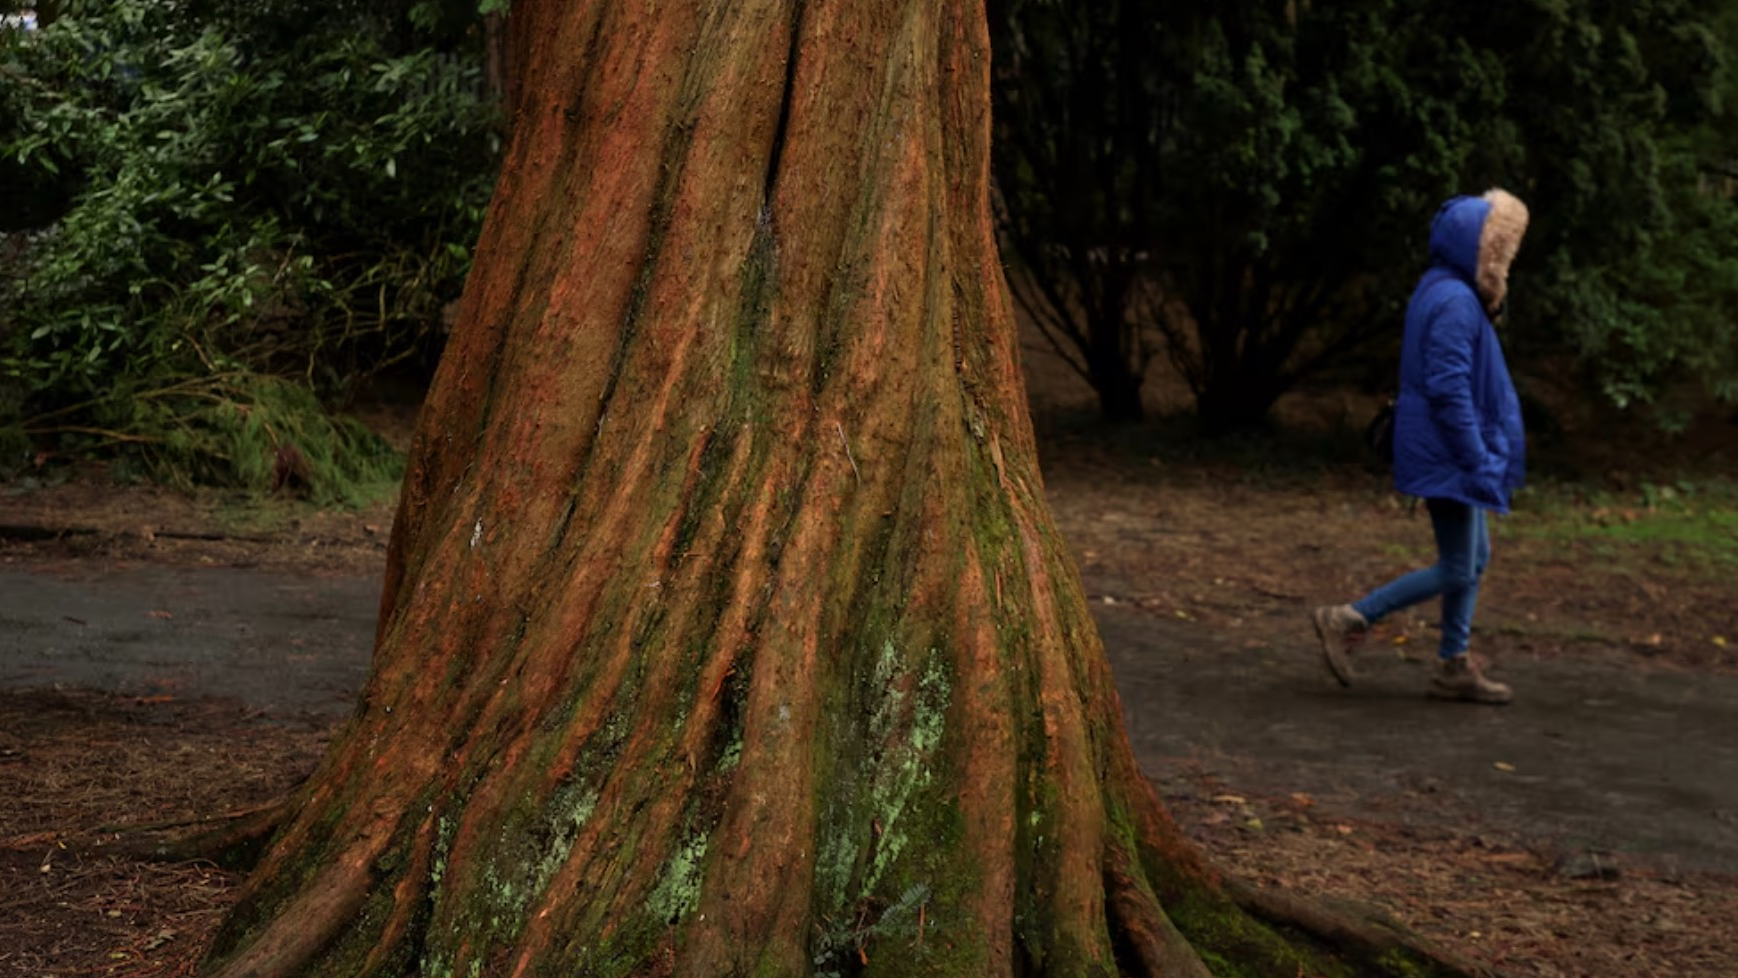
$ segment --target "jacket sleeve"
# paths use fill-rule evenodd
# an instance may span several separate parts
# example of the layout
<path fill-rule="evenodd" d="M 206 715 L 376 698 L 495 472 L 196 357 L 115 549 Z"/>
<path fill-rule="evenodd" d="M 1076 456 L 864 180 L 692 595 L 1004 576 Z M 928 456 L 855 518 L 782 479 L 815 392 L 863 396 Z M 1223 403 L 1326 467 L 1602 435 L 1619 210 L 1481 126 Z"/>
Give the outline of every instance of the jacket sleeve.
<path fill-rule="evenodd" d="M 1431 418 L 1459 469 L 1466 473 L 1475 473 L 1485 467 L 1489 454 L 1483 440 L 1473 398 L 1473 348 L 1481 324 L 1476 311 L 1468 308 L 1470 301 L 1460 296 L 1443 301 L 1432 313 L 1424 341 L 1425 392 Z"/>

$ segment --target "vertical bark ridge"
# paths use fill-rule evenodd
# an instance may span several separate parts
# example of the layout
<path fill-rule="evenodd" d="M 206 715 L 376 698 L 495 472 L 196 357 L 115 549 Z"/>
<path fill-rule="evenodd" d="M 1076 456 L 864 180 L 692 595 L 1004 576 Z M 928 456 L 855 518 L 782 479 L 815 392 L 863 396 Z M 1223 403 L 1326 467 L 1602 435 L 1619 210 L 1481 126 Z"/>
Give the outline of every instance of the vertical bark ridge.
<path fill-rule="evenodd" d="M 1001 640 L 998 601 L 985 577 L 983 557 L 976 542 L 969 545 L 956 616 L 960 660 L 956 666 L 961 676 L 988 676 L 988 681 L 962 683 L 956 710 L 960 732 L 960 798 L 971 860 L 982 868 L 983 878 L 961 914 L 983 937 L 982 973 L 998 976 L 1014 973 L 1016 911 L 1021 874 L 1015 860 L 1007 857 L 1018 845 L 1020 744 L 1015 731 L 1020 711 L 1017 684 L 1021 666 Z"/>
<path fill-rule="evenodd" d="M 510 140 L 459 312 L 459 319 L 471 326 L 453 333 L 431 389 L 440 393 L 426 399 L 414 437 L 399 515 L 390 542 L 377 645 L 394 617 L 402 582 L 422 569 L 422 551 L 406 543 L 423 543 L 427 528 L 442 521 L 447 493 L 473 461 L 469 437 L 478 433 L 509 322 L 521 297 L 538 295 L 527 283 L 538 258 L 552 252 L 546 226 L 560 209 L 527 207 L 525 203 L 550 199 L 569 172 L 549 151 L 550 143 L 563 142 L 581 128 L 560 103 L 545 100 L 538 111 L 520 101 L 514 108 L 516 138 Z M 527 39 L 518 62 L 547 89 L 584 92 L 600 61 L 596 49 L 610 5 L 594 2 L 577 6 L 570 17 L 554 18 L 547 7 L 516 10 L 515 37 Z M 559 57 L 577 45 L 586 52 L 581 58 Z M 455 446 L 452 432 L 466 433 Z"/>
<path fill-rule="evenodd" d="M 426 908 L 430 883 L 428 874 L 434 854 L 436 819 L 431 811 L 417 826 L 405 870 L 391 890 L 392 909 L 380 930 L 379 938 L 362 963 L 361 974 L 379 974 L 390 970 L 390 963 L 395 956 L 413 957 L 407 945 L 420 942 L 420 935 L 412 932 Z"/>

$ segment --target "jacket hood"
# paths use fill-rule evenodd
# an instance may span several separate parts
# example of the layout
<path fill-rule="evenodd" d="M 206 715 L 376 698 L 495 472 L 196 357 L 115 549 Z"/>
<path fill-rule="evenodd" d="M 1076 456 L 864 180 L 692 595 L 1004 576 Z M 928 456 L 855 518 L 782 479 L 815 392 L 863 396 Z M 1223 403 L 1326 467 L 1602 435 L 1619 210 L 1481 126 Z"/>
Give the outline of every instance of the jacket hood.
<path fill-rule="evenodd" d="M 1529 211 L 1518 198 L 1500 189 L 1493 189 L 1481 197 L 1461 196 L 1450 199 L 1440 207 L 1432 223 L 1430 241 L 1431 265 L 1448 269 L 1470 285 L 1474 286 L 1487 309 L 1496 309 L 1506 297 L 1508 272 L 1529 222 Z"/>
<path fill-rule="evenodd" d="M 1430 244 L 1430 258 L 1433 266 L 1447 267 L 1470 285 L 1476 284 L 1478 277 L 1479 244 L 1482 230 L 1491 208 L 1490 203 L 1479 197 L 1457 196 L 1444 203 L 1439 209 L 1431 225 Z"/>

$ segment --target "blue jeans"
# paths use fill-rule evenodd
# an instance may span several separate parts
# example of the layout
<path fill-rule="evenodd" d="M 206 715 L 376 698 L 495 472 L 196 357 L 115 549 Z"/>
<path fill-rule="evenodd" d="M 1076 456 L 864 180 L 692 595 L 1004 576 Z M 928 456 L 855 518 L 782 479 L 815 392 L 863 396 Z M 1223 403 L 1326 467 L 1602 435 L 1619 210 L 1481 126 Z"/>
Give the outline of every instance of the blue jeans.
<path fill-rule="evenodd" d="M 1467 652 L 1480 578 L 1489 562 L 1491 551 L 1484 510 L 1455 500 L 1433 499 L 1426 501 L 1438 549 L 1438 561 L 1434 566 L 1404 575 L 1375 590 L 1351 606 L 1369 622 L 1373 623 L 1399 610 L 1441 595 L 1441 643 L 1438 654 L 1445 659 Z"/>

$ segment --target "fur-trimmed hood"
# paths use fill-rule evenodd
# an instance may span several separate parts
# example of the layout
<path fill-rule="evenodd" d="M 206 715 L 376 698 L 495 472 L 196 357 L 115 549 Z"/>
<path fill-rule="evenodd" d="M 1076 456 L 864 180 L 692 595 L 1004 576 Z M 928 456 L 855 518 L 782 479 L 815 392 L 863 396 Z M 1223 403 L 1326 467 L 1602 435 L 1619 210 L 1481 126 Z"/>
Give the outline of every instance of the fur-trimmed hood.
<path fill-rule="evenodd" d="M 1432 223 L 1430 253 L 1432 264 L 1447 267 L 1476 289 L 1486 309 L 1495 311 L 1506 298 L 1508 273 L 1528 225 L 1529 213 L 1524 203 L 1503 189 L 1493 189 L 1480 197 L 1455 197 L 1443 204 Z"/>

